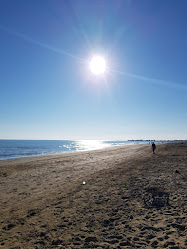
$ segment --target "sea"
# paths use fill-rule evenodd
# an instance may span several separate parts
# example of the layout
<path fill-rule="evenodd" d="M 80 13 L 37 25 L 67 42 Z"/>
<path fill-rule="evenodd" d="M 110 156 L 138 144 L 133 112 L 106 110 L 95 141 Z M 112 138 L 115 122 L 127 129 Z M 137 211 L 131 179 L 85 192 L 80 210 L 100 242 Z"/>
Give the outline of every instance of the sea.
<path fill-rule="evenodd" d="M 135 144 L 142 144 L 151 143 L 151 140 L 139 140 L 117 141 L 113 141 L 93 140 L 0 140 L 0 160 L 4 160 L 20 158 L 47 155 L 53 155 L 63 153 L 79 151 L 84 151 L 100 149 L 109 147 L 113 146 L 117 146 Z M 161 142 L 166 142 L 164 141 L 155 141 L 156 143 Z"/>

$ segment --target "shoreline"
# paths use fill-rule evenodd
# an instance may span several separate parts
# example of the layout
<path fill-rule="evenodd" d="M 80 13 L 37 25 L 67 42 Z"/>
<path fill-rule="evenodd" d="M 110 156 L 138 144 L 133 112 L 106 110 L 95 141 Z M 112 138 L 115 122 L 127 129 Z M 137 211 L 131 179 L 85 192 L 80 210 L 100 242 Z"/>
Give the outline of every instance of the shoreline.
<path fill-rule="evenodd" d="M 149 142 L 148 140 L 129 140 L 124 142 L 129 142 L 129 143 L 121 145 L 114 145 L 110 144 L 107 146 L 102 147 L 104 148 L 85 149 L 64 151 L 58 152 L 48 152 L 38 153 L 37 155 L 37 153 L 29 155 L 31 153 L 28 153 L 28 155 L 19 155 L 11 158 L 11 157 L 3 159 L 0 158 L 0 162 L 3 161 L 11 160 L 15 160 L 23 158 L 41 157 L 50 156 L 62 155 L 67 153 L 82 152 L 90 151 L 101 150 L 109 148 L 113 148 L 117 147 L 133 145 L 138 145 L 147 144 L 147 145 L 151 143 L 151 141 Z M 176 143 L 180 141 L 172 141 L 163 140 L 165 141 L 160 140 L 159 141 L 155 141 L 156 144 Z M 17 141 L 23 141 L 21 140 L 16 140 Z M 26 141 L 30 141 L 30 140 L 24 140 Z M 11 141 L 15 141 L 15 140 L 11 140 Z M 55 141 L 57 140 L 53 140 L 51 141 Z M 104 140 L 102 141 L 106 141 L 108 140 Z M 35 141 L 35 140 L 31 140 L 33 141 Z M 36 141 L 38 141 L 40 140 L 36 140 Z M 186 140 L 182 141 L 185 142 L 185 141 Z M 43 140 L 42 140 L 41 141 L 45 141 Z M 46 141 L 48 141 L 47 139 Z M 115 142 L 114 140 L 113 142 Z M 119 140 L 118 142 L 120 142 Z M 140 142 L 142 141 L 142 143 Z"/>
<path fill-rule="evenodd" d="M 47 154 L 48 153 L 44 154 L 37 154 L 39 155 L 35 154 L 30 156 L 25 156 L 13 158 L 4 159 L 0 159 L 0 163 L 2 161 L 12 160 L 27 159 L 34 158 L 38 158 L 42 157 L 41 158 L 53 156 L 55 157 L 56 156 L 61 156 L 71 153 L 69 154 L 74 153 L 80 153 L 96 151 L 103 150 L 111 148 L 111 149 L 113 148 L 127 146 L 140 145 L 142 144 L 135 143 L 133 144 L 115 145 L 111 145 L 106 147 L 100 148 L 90 149 L 80 150 L 70 151 L 56 152 L 52 153 L 54 152 Z M 145 143 L 146 145 L 148 144 L 146 143 Z"/>
<path fill-rule="evenodd" d="M 1 211 L 0 236 L 0 244 L 3 249 L 15 247 L 20 248 L 61 248 L 65 249 L 76 248 L 120 248 L 164 248 L 172 246 L 185 249 L 187 243 L 185 239 L 187 214 L 186 210 L 187 202 L 185 195 L 187 191 L 187 171 L 186 167 L 187 159 L 187 143 L 170 143 L 158 144 L 155 155 L 152 154 L 150 144 L 117 146 L 97 150 L 66 153 L 55 155 L 15 159 L 0 161 L 0 207 Z M 163 207 L 158 208 L 149 206 L 150 188 L 169 196 L 169 204 L 165 203 Z"/>
<path fill-rule="evenodd" d="M 68 157 L 75 156 L 81 154 L 89 154 L 93 152 L 93 154 L 98 152 L 99 153 L 110 151 L 114 152 L 119 149 L 123 149 L 127 148 L 128 150 L 132 147 L 139 146 L 147 146 L 151 149 L 150 144 L 130 144 L 126 145 L 110 146 L 106 147 L 97 149 L 77 151 L 69 151 L 60 153 L 43 155 L 37 155 L 25 157 L 16 158 L 10 159 L 0 160 L 0 168 L 5 165 L 8 165 L 12 163 L 15 164 L 17 164 L 22 163 L 20 164 L 27 163 L 37 161 L 49 160 L 51 159 L 53 160 L 58 159 L 62 159 L 67 156 Z"/>

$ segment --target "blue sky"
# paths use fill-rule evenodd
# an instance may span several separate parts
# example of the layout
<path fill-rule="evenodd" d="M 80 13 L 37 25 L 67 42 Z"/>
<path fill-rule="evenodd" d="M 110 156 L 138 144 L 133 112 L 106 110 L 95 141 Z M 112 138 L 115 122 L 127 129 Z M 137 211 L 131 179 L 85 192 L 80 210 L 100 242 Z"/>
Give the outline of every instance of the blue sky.
<path fill-rule="evenodd" d="M 187 139 L 187 35 L 186 22 L 187 0 L 159 0 L 155 1 L 141 0 L 96 0 L 92 1 L 82 0 L 34 0 L 30 1 L 20 0 L 0 0 L 0 133 L 0 139 L 106 139 L 110 140 L 137 139 Z M 108 73 L 103 77 L 92 75 L 88 67 L 90 56 L 95 53 L 103 55 L 108 65 Z"/>

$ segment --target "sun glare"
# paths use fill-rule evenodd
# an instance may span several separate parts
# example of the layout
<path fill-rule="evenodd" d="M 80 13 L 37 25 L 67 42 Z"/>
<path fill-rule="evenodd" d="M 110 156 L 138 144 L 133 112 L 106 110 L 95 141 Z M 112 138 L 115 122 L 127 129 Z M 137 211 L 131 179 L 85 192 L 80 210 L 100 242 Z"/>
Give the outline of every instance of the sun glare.
<path fill-rule="evenodd" d="M 106 63 L 105 59 L 101 56 L 96 55 L 94 56 L 93 56 L 89 64 L 89 67 L 92 73 L 96 75 L 103 75 L 106 71 Z"/>

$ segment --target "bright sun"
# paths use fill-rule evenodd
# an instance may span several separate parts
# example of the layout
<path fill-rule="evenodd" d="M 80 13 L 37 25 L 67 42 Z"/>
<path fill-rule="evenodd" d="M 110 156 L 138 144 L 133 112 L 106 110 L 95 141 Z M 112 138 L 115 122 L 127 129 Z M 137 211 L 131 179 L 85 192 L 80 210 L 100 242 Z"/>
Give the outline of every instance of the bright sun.
<path fill-rule="evenodd" d="M 105 73 L 106 71 L 106 63 L 105 59 L 102 56 L 96 55 L 95 56 L 94 55 L 89 63 L 89 67 L 92 73 L 96 75 L 101 75 Z"/>

